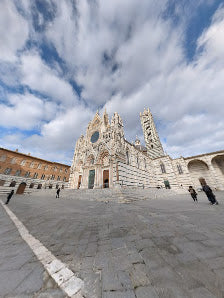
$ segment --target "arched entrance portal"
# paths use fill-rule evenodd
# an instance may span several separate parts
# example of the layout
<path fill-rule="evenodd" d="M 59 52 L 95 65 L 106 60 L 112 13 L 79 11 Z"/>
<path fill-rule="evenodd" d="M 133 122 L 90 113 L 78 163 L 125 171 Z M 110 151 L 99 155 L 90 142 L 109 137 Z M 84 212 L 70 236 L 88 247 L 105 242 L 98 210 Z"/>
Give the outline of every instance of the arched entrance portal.
<path fill-rule="evenodd" d="M 17 189 L 16 194 L 23 194 L 26 187 L 26 183 L 24 182 L 22 182 Z"/>
<path fill-rule="evenodd" d="M 224 190 L 224 155 L 222 154 L 223 155 L 218 155 L 214 157 L 211 161 L 212 165 L 215 170 L 216 173 L 217 185 L 220 190 Z"/>
<path fill-rule="evenodd" d="M 103 188 L 109 188 L 109 170 L 104 170 L 103 173 Z"/>
<path fill-rule="evenodd" d="M 220 170 L 220 174 L 224 175 L 224 155 L 219 155 L 215 157 L 214 157 L 211 162 L 212 162 L 212 164 L 214 167 L 219 169 Z"/>
<path fill-rule="evenodd" d="M 201 183 L 208 183 L 209 185 L 213 183 L 211 183 L 209 167 L 208 166 L 204 161 L 195 159 L 197 160 L 191 160 L 188 164 L 188 169 L 191 174 L 192 179 L 195 187 L 201 187 Z"/>

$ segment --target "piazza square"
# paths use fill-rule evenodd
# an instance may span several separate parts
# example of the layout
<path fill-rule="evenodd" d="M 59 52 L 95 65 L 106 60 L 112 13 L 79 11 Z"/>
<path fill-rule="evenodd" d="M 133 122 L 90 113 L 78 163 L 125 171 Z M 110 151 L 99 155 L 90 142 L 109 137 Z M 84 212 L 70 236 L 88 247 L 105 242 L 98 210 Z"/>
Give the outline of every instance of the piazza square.
<path fill-rule="evenodd" d="M 224 298 L 224 99 L 224 0 L 218 0 L 121 0 L 21 0 L 0 0 L 0 298 Z"/>

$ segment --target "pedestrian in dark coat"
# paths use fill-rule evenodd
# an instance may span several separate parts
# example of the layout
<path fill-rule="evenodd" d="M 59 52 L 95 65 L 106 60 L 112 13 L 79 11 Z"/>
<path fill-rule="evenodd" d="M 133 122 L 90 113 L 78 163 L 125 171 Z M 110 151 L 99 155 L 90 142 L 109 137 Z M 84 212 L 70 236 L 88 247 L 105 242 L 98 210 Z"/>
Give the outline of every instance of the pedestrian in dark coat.
<path fill-rule="evenodd" d="M 6 203 L 4 204 L 8 204 L 14 193 L 14 190 L 13 190 L 8 194 Z"/>
<path fill-rule="evenodd" d="M 56 198 L 59 198 L 60 188 L 58 188 L 56 192 Z"/>
<path fill-rule="evenodd" d="M 190 185 L 188 191 L 190 192 L 191 196 L 195 202 L 198 202 L 197 198 L 197 194 L 195 190 L 195 189 L 191 186 Z"/>
<path fill-rule="evenodd" d="M 218 205 L 218 203 L 216 199 L 214 194 L 213 193 L 212 189 L 206 184 L 205 184 L 201 186 L 203 187 L 202 188 L 203 190 L 206 194 L 208 198 L 208 199 L 212 205 Z"/>

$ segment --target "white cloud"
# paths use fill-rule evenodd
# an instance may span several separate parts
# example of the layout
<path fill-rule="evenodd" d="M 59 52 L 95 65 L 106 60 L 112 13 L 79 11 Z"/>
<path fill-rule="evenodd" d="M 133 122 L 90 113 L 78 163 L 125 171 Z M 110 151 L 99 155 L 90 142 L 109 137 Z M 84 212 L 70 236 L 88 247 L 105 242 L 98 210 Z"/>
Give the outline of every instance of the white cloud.
<path fill-rule="evenodd" d="M 0 124 L 4 127 L 17 127 L 15 128 L 30 130 L 34 128 L 38 128 L 44 121 L 48 121 L 52 119 L 55 115 L 57 110 L 57 105 L 54 103 L 45 101 L 29 93 L 25 93 L 24 95 L 9 95 L 7 104 L 0 104 L 1 114 L 0 120 Z"/>
<path fill-rule="evenodd" d="M 57 102 L 62 103 L 66 106 L 70 106 L 77 103 L 77 97 L 71 85 L 65 80 L 58 75 L 55 71 L 51 69 L 41 60 L 40 56 L 36 53 L 25 53 L 21 58 L 21 72 L 22 76 L 21 81 L 23 84 L 28 86 L 32 89 L 36 90 L 44 94 L 53 98 Z"/>
<path fill-rule="evenodd" d="M 26 39 L 27 41 L 29 31 L 27 22 L 18 12 L 14 6 L 13 1 L 1 0 L 0 3 L 0 60 L 12 62 L 16 61 L 17 55 L 17 50 L 21 49 L 25 45 Z"/>
<path fill-rule="evenodd" d="M 135 136 L 141 132 L 139 113 L 146 107 L 150 107 L 157 123 L 159 132 L 168 153 L 175 155 L 182 154 L 189 155 L 223 148 L 223 134 L 224 128 L 223 115 L 224 103 L 223 99 L 224 89 L 224 46 L 223 42 L 224 28 L 224 9 L 221 5 L 214 15 L 210 26 L 202 33 L 197 42 L 197 51 L 192 61 L 186 61 L 184 43 L 186 27 L 200 5 L 211 5 L 211 0 L 197 2 L 190 0 L 183 6 L 181 1 L 175 7 L 175 13 L 181 17 L 181 23 L 175 27 L 168 15 L 165 20 L 162 16 L 167 7 L 168 1 L 134 0 L 95 1 L 79 0 L 74 3 L 70 1 L 55 1 L 57 11 L 54 20 L 46 23 L 46 31 L 35 33 L 33 28 L 29 28 L 36 43 L 46 40 L 53 43 L 59 55 L 63 60 L 68 70 L 65 78 L 73 78 L 83 87 L 80 102 L 68 81 L 63 77 L 57 67 L 51 68 L 41 59 L 37 50 L 23 53 L 15 66 L 17 68 L 16 77 L 25 85 L 49 97 L 59 107 L 48 120 L 43 111 L 45 107 L 37 108 L 33 112 L 30 123 L 40 123 L 40 135 L 24 138 L 23 143 L 26 148 L 36 147 L 38 151 L 47 150 L 59 155 L 59 151 L 74 149 L 74 142 L 85 128 L 92 115 L 91 109 L 94 110 L 105 105 L 110 114 L 116 111 L 120 113 L 124 121 L 127 139 L 132 141 Z M 17 118 L 17 123 L 24 118 L 24 111 L 19 110 L 19 104 L 14 103 L 6 112 L 10 114 L 13 109 L 23 116 Z M 3 79 L 10 81 L 8 74 L 13 68 L 8 67 L 4 68 Z M 24 0 L 28 19 L 30 6 L 28 2 Z M 14 56 L 18 47 L 11 52 Z M 85 100 L 86 107 L 82 105 Z M 29 21 L 30 27 L 33 22 Z"/>
<path fill-rule="evenodd" d="M 56 160 L 65 162 L 70 163 L 73 153 L 75 147 L 75 143 L 77 139 L 83 132 L 84 135 L 86 127 L 89 121 L 94 115 L 91 111 L 81 106 L 75 107 L 57 115 L 50 121 L 48 123 L 44 123 L 41 127 L 40 134 L 36 135 L 26 136 L 22 134 L 12 134 L 9 136 L 5 136 L 2 140 L 3 145 L 10 148 L 13 143 L 13 149 L 20 148 L 24 152 L 31 152 L 37 156 L 47 159 L 52 160 Z"/>
<path fill-rule="evenodd" d="M 210 68 L 214 68 L 215 67 L 219 69 L 223 69 L 224 65 L 224 37 L 223 39 L 224 33 L 224 6 L 220 6 L 220 7 L 217 11 L 213 17 L 211 26 L 206 30 L 203 33 L 200 37 L 198 41 L 198 50 L 202 49 L 201 57 L 200 58 L 200 62 L 202 67 Z"/>

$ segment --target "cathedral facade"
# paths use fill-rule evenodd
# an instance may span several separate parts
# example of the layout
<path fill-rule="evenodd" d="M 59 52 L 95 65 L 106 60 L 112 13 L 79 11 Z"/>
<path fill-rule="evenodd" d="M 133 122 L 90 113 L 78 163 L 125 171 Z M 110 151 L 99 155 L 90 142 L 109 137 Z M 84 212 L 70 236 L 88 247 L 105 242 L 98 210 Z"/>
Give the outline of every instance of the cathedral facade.
<path fill-rule="evenodd" d="M 123 187 L 160 188 L 164 187 L 179 190 L 186 190 L 190 184 L 197 189 L 201 187 L 201 182 L 205 182 L 215 189 L 224 190 L 224 150 L 190 157 L 183 157 L 172 159 L 169 155 L 165 154 L 156 129 L 152 114 L 149 109 L 145 109 L 140 116 L 146 147 L 142 146 L 137 138 L 134 144 L 127 141 L 124 136 L 123 122 L 119 114 L 115 112 L 110 122 L 108 115 L 105 111 L 101 118 L 97 111 L 93 120 L 89 122 L 85 135 L 81 135 L 76 144 L 73 160 L 70 172 L 69 187 L 77 189 L 82 189 Z"/>

